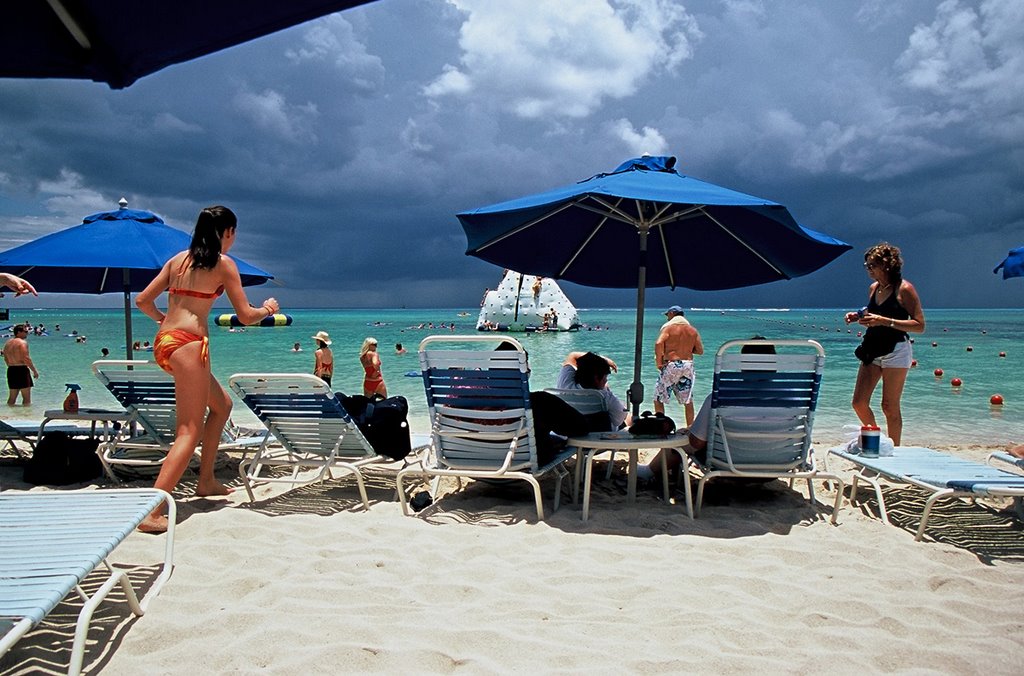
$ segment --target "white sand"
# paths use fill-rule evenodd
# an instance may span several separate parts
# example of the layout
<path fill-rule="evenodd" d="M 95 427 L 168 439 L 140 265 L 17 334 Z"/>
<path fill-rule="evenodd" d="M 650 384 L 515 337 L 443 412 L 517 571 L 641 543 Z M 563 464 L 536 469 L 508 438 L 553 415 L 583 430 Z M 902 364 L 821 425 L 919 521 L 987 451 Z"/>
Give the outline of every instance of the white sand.
<path fill-rule="evenodd" d="M 403 517 L 386 474 L 376 473 L 370 483 L 371 510 L 362 512 L 353 482 L 339 481 L 291 490 L 260 488 L 252 506 L 241 489 L 225 500 L 185 498 L 193 484 L 181 485 L 175 573 L 145 617 L 133 620 L 123 605 L 104 604 L 94 623 L 85 667 L 108 674 L 149 674 L 405 672 L 682 672 L 723 673 L 924 672 L 1018 674 L 1024 671 L 1024 536 L 1011 514 L 956 501 L 938 508 L 930 533 L 940 541 L 914 542 L 913 533 L 924 499 L 914 493 L 888 492 L 897 526 L 882 525 L 871 497 L 865 509 L 845 507 L 837 527 L 818 517 L 803 494 L 777 481 L 760 490 L 712 489 L 701 519 L 687 520 L 681 505 L 666 505 L 647 492 L 631 507 L 614 484 L 596 484 L 590 522 L 581 523 L 579 506 L 570 504 L 536 524 L 529 491 L 473 484 L 414 517 Z M 66 669 L 77 602 L 64 602 L 64 612 L 25 638 L 0 663 L 4 674 Z M 136 534 L 116 551 L 114 561 L 137 564 L 158 560 L 162 538 Z M 9 460 L 0 469 L 3 487 L 19 488 L 20 470 Z M 553 483 L 544 482 L 546 505 L 550 510 Z M 983 456 L 982 449 L 959 449 L 971 457 Z"/>

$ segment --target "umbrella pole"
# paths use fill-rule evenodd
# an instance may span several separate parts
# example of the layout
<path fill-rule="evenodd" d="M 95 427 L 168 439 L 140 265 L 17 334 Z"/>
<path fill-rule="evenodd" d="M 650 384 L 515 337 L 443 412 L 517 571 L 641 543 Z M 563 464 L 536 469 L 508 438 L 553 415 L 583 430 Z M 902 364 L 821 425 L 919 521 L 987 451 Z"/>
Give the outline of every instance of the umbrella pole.
<path fill-rule="evenodd" d="M 639 417 L 639 409 L 644 400 L 644 390 L 641 380 L 643 344 L 647 248 L 648 229 L 642 225 L 639 229 L 640 242 L 637 291 L 636 327 L 634 357 L 634 376 L 628 392 L 633 418 Z"/>
<path fill-rule="evenodd" d="M 133 359 L 133 341 L 132 332 L 130 286 L 130 273 L 127 269 L 123 269 L 123 285 L 125 321 L 126 349 L 126 357 L 129 361 Z"/>

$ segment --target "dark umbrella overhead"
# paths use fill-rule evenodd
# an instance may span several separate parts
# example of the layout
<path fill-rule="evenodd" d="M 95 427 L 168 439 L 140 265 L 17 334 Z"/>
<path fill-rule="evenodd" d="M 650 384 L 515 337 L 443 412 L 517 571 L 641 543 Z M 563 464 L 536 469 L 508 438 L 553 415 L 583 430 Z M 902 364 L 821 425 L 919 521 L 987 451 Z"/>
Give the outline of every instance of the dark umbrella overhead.
<path fill-rule="evenodd" d="M 366 3 L 369 0 L 251 0 L 244 2 L 229 0 L 11 0 L 0 7 L 0 77 L 88 79 L 108 83 L 114 90 L 127 87 L 140 78 L 170 65 L 190 60 L 331 13 Z"/>
<path fill-rule="evenodd" d="M 82 224 L 53 233 L 0 253 L 0 271 L 13 273 L 26 279 L 40 292 L 95 294 L 123 292 L 125 308 L 126 348 L 129 359 L 132 353 L 131 308 L 130 293 L 143 290 L 173 255 L 188 248 L 192 235 L 166 225 L 161 218 L 147 211 L 122 208 L 115 211 L 96 213 L 85 218 Z M 247 286 L 261 284 L 273 278 L 271 274 L 231 256 L 238 266 L 243 285 Z"/>
<path fill-rule="evenodd" d="M 610 173 L 600 174 L 566 187 L 457 214 L 468 238 L 467 254 L 520 272 L 562 279 L 589 286 L 613 288 L 637 288 L 637 317 L 634 374 L 629 397 L 636 415 L 643 400 L 643 387 L 640 381 L 645 287 L 683 287 L 701 290 L 730 289 L 797 277 L 817 270 L 851 248 L 847 243 L 800 226 L 783 205 L 678 174 L 674 157 L 643 157 L 629 160 Z"/>
<path fill-rule="evenodd" d="M 1010 250 L 1006 259 L 1005 259 L 992 271 L 997 274 L 1001 268 L 1004 280 L 1013 277 L 1024 277 L 1024 247 L 1020 247 L 1015 249 Z"/>

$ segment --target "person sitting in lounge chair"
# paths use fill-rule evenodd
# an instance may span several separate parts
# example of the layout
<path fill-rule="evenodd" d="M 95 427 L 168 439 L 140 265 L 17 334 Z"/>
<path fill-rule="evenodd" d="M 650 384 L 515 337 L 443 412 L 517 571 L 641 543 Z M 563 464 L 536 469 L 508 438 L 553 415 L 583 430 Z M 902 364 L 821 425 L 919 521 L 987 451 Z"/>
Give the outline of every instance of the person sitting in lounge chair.
<path fill-rule="evenodd" d="M 561 389 L 591 389 L 599 392 L 604 399 L 613 431 L 631 423 L 631 417 L 623 404 L 607 386 L 608 378 L 612 371 L 617 371 L 617 365 L 609 358 L 590 352 L 571 352 L 567 356 L 559 373 L 556 388 Z"/>

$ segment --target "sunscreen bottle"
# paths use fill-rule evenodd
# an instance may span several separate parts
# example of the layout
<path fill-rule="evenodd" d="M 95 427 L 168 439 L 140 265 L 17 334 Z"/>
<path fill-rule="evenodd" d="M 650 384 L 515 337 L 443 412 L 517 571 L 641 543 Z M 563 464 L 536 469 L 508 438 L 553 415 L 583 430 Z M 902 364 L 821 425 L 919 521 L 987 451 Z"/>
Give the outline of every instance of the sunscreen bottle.
<path fill-rule="evenodd" d="M 77 384 L 69 383 L 65 385 L 69 392 L 63 403 L 63 411 L 71 413 L 77 413 L 79 410 L 79 398 L 76 392 L 82 388 Z"/>

